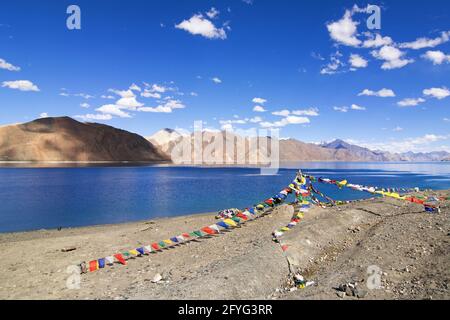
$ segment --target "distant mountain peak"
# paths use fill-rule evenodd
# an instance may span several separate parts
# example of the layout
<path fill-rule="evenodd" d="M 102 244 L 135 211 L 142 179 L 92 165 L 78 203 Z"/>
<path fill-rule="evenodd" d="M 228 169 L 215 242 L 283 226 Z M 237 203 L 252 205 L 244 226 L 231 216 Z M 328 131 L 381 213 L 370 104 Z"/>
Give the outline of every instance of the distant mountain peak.
<path fill-rule="evenodd" d="M 352 147 L 354 147 L 355 146 L 348 143 L 341 139 L 335 139 L 335 140 L 329 143 L 326 143 L 322 144 L 322 148 L 323 147 L 331 149 L 348 149 Z"/>

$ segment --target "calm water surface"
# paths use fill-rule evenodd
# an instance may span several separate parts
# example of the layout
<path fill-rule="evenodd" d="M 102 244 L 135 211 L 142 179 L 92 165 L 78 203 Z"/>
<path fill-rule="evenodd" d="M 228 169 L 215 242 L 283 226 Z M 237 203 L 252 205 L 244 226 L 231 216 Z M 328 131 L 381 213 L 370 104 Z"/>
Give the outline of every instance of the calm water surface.
<path fill-rule="evenodd" d="M 215 211 L 232 207 L 245 208 L 278 192 L 294 178 L 296 168 L 301 168 L 310 174 L 338 179 L 347 178 L 350 182 L 383 187 L 414 187 L 440 189 L 450 189 L 450 163 L 290 163 L 275 176 L 260 176 L 257 168 L 207 168 L 142 166 L 134 167 L 19 168 L 9 167 L 0 168 L 0 232 L 7 232 L 116 223 Z M 318 185 L 323 192 L 336 199 L 355 199 L 367 197 L 366 194 L 350 190 L 340 191 L 332 186 Z"/>

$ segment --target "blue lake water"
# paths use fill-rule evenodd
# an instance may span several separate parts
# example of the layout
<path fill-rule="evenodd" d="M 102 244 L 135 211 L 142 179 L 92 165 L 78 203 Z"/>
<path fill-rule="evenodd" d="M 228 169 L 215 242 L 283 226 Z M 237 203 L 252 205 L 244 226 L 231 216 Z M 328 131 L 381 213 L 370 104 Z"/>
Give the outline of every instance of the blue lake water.
<path fill-rule="evenodd" d="M 450 189 L 450 163 L 298 163 L 285 165 L 276 176 L 260 176 L 259 169 L 249 168 L 207 168 L 142 166 L 132 167 L 25 168 L 0 167 L 0 232 L 8 232 L 117 223 L 197 213 L 212 212 L 231 207 L 245 208 L 273 195 L 290 183 L 294 176 L 297 167 L 310 174 L 338 179 L 347 179 L 353 183 L 386 187 L 414 187 L 438 189 Z M 336 199 L 355 199 L 367 197 L 366 194 L 350 190 L 340 190 L 328 185 L 318 185 L 320 190 Z"/>

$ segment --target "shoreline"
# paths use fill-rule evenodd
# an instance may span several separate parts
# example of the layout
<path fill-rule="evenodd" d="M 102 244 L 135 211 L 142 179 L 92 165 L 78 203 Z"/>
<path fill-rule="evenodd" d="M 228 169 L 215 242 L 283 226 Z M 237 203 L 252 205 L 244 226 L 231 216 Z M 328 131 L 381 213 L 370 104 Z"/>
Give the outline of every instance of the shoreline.
<path fill-rule="evenodd" d="M 377 265 L 383 270 L 383 290 L 371 290 L 365 299 L 423 299 L 431 296 L 435 299 L 446 299 L 450 297 L 447 286 L 450 282 L 450 252 L 448 248 L 449 216 L 450 210 L 447 202 L 440 214 L 426 214 L 413 204 L 399 202 L 394 199 L 379 198 L 327 209 L 313 207 L 296 227 L 281 239 L 290 248 L 285 253 L 272 239 L 271 233 L 287 223 L 292 215 L 292 208 L 284 204 L 268 215 L 220 235 L 189 242 L 158 253 L 130 260 L 126 266 L 117 265 L 91 273 L 81 275 L 80 290 L 67 289 L 66 282 L 71 275 L 68 268 L 82 261 L 88 261 L 162 240 L 174 235 L 192 231 L 215 222 L 214 214 L 204 213 L 126 223 L 65 229 L 0 234 L 0 266 L 3 271 L 0 275 L 0 299 L 7 299 L 264 299 L 339 299 L 333 287 L 359 277 L 364 279 L 366 266 Z M 292 291 L 289 286 L 290 272 L 286 258 L 295 269 L 309 280 L 315 281 L 315 286 Z M 151 281 L 159 273 L 164 279 L 155 284 Z M 64 253 L 63 248 L 76 248 Z M 420 284 L 410 285 L 419 278 Z M 449 196 L 450 191 L 438 192 Z"/>

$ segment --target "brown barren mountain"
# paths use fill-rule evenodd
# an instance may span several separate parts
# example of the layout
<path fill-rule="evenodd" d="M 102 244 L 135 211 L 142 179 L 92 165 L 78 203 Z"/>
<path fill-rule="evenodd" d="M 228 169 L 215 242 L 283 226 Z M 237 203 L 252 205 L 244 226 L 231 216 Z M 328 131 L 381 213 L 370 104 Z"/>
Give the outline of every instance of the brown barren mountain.
<path fill-rule="evenodd" d="M 42 118 L 27 123 L 11 125 L 0 127 L 0 161 L 7 161 L 135 161 L 147 161 L 151 162 L 170 161 L 169 157 L 157 147 L 139 135 L 135 134 L 106 125 L 94 123 L 81 123 L 69 117 L 58 117 L 56 118 Z"/>

